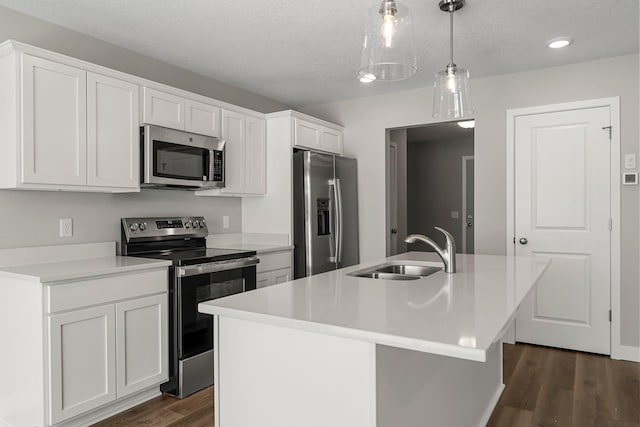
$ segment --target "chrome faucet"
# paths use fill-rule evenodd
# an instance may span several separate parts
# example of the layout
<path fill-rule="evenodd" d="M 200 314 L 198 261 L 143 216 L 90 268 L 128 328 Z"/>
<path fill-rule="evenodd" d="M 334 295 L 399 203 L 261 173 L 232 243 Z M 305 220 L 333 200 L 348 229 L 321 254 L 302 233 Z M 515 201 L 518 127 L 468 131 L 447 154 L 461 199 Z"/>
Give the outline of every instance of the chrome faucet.
<path fill-rule="evenodd" d="M 446 248 L 442 248 L 435 242 L 427 236 L 420 234 L 413 234 L 408 236 L 405 240 L 406 243 L 413 243 L 417 241 L 421 241 L 434 248 L 442 260 L 445 266 L 445 273 L 456 273 L 456 246 L 454 237 L 447 231 L 439 227 L 433 227 L 444 234 L 446 238 Z"/>

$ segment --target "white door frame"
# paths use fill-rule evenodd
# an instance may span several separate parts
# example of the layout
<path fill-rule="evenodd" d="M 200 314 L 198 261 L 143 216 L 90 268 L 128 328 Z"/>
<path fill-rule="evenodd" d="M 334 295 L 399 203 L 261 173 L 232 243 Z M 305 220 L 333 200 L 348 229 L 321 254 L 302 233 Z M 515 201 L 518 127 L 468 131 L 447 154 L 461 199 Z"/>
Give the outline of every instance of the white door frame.
<path fill-rule="evenodd" d="M 470 160 L 474 160 L 474 154 L 469 156 L 462 156 L 462 209 L 462 230 L 461 228 L 462 236 L 462 252 L 467 254 L 467 204 L 466 202 L 467 190 L 466 180 L 467 176 L 467 162 Z M 474 233 L 475 223 L 475 212 L 474 215 L 474 224 L 472 228 L 471 232 Z M 475 179 L 474 184 L 475 186 Z M 475 199 L 475 192 L 474 197 Z M 474 169 L 475 172 L 475 166 Z"/>
<path fill-rule="evenodd" d="M 506 117 L 507 126 L 506 133 L 506 204 L 507 210 L 506 217 L 507 255 L 513 256 L 515 252 L 515 189 L 515 119 L 519 116 L 601 107 L 609 107 L 611 113 L 610 176 L 610 213 L 612 221 L 610 256 L 611 264 L 611 308 L 612 312 L 611 327 L 611 358 L 616 359 L 634 360 L 635 349 L 627 346 L 622 346 L 620 342 L 620 197 L 620 114 L 619 97 L 606 98 L 540 106 L 506 110 Z"/>
<path fill-rule="evenodd" d="M 389 240 L 389 255 L 396 255 L 398 252 L 398 234 L 391 231 L 395 228 L 397 231 L 398 225 L 398 153 L 398 144 L 391 140 L 389 143 L 389 191 L 389 228 L 387 236 Z M 391 156 L 392 151 L 394 155 Z"/>

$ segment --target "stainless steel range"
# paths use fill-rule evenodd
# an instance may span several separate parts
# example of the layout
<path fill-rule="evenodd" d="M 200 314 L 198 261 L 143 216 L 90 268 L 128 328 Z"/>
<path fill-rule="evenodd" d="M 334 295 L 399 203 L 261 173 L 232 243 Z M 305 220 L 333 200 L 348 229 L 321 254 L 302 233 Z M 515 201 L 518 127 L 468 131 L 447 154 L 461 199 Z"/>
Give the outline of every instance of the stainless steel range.
<path fill-rule="evenodd" d="M 121 223 L 121 247 L 119 252 L 123 255 L 168 260 L 172 261 L 169 280 L 169 381 L 161 386 L 162 391 L 182 398 L 213 384 L 213 317 L 198 312 L 197 307 L 200 302 L 256 289 L 256 265 L 259 261 L 256 252 L 206 248 L 207 225 L 203 217 L 163 217 L 159 218 L 122 218 Z"/>

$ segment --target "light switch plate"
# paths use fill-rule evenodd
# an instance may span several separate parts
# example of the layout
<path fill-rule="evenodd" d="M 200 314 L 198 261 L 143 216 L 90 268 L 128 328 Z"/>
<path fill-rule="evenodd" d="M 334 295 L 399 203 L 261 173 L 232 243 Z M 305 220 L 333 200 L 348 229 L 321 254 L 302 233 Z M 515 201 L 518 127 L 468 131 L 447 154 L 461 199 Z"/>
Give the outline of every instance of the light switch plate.
<path fill-rule="evenodd" d="M 451 218 L 454 219 L 458 219 L 459 217 L 459 211 L 451 211 Z"/>
<path fill-rule="evenodd" d="M 630 154 L 625 154 L 624 158 L 625 160 L 625 169 L 634 169 L 636 166 L 636 156 L 635 152 Z"/>

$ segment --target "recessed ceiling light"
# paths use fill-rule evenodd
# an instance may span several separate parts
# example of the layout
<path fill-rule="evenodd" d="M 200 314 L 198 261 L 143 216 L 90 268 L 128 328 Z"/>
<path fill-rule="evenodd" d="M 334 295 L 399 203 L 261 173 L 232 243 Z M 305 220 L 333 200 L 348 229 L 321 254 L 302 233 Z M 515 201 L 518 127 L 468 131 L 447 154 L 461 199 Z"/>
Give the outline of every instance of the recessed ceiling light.
<path fill-rule="evenodd" d="M 368 73 L 364 73 L 366 74 L 361 74 L 359 80 L 363 83 L 368 83 L 372 82 L 376 80 L 376 76 L 374 74 Z"/>
<path fill-rule="evenodd" d="M 466 129 L 473 128 L 475 127 L 475 120 L 466 120 L 468 121 L 463 121 L 457 122 L 458 126 L 459 126 Z"/>
<path fill-rule="evenodd" d="M 558 37 L 560 38 L 555 38 L 548 41 L 548 47 L 554 49 L 562 48 L 567 46 L 572 43 L 573 39 L 566 37 Z"/>

